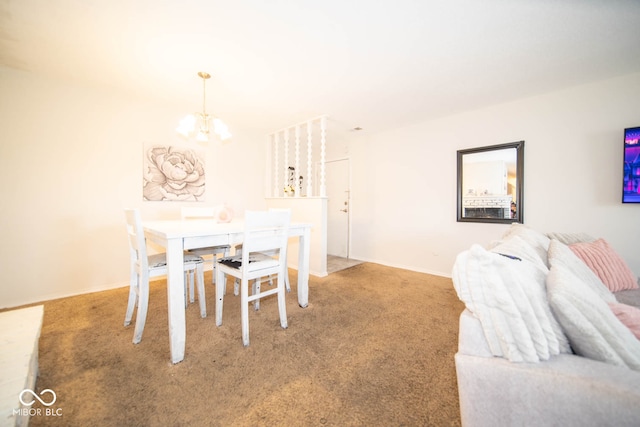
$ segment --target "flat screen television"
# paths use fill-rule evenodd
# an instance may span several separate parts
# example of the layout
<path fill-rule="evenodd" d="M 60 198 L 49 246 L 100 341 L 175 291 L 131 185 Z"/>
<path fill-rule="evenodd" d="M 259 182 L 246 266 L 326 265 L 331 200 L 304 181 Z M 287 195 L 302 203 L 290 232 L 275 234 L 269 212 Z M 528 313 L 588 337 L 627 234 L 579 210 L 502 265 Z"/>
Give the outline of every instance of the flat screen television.
<path fill-rule="evenodd" d="M 624 163 L 623 190 L 622 203 L 640 203 L 640 127 L 633 128 L 628 128 L 624 130 Z"/>

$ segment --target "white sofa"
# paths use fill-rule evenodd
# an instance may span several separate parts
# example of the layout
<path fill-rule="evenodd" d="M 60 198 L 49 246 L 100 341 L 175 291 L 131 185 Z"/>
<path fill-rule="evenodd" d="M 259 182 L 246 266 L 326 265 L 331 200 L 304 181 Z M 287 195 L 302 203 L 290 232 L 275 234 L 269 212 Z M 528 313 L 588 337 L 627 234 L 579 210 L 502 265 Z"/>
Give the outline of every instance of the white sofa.
<path fill-rule="evenodd" d="M 595 240 L 585 235 L 552 235 L 556 240 L 521 225 L 514 225 L 497 244 L 490 245 L 490 249 L 474 247 L 458 256 L 452 275 L 456 291 L 467 307 L 460 316 L 459 345 L 455 356 L 462 426 L 640 426 L 640 339 L 610 311 L 617 302 L 640 308 L 640 289 L 622 290 L 612 293 L 603 283 L 577 256 L 573 259 L 568 244 Z M 578 295 L 565 299 L 567 289 L 579 289 Z M 587 316 L 576 320 L 572 315 Z"/>

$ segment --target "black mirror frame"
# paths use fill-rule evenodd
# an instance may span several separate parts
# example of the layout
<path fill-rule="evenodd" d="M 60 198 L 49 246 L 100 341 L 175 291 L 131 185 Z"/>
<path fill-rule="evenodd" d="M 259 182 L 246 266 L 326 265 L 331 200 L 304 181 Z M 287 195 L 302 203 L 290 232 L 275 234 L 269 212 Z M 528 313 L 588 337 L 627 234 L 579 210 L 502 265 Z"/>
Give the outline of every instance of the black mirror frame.
<path fill-rule="evenodd" d="M 461 150 L 457 150 L 457 222 L 475 222 L 504 224 L 519 223 L 523 223 L 523 202 L 524 198 L 523 194 L 524 184 L 524 141 Z M 467 154 L 471 154 L 489 151 L 508 149 L 509 148 L 516 148 L 516 201 L 517 209 L 515 218 L 468 218 L 463 216 L 463 190 L 462 186 L 463 166 L 463 156 Z"/>

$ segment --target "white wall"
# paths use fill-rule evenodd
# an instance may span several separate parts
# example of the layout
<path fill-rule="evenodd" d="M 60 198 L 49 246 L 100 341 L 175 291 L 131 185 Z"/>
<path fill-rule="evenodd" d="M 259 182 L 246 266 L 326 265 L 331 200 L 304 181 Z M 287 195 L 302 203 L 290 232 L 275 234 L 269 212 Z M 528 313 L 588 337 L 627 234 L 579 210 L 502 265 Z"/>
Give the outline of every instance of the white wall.
<path fill-rule="evenodd" d="M 331 150 L 331 159 L 349 156 L 352 164 L 352 258 L 449 276 L 456 254 L 473 244 L 498 239 L 508 226 L 456 222 L 456 150 L 466 148 L 525 140 L 525 223 L 542 231 L 584 231 L 606 238 L 639 275 L 640 205 L 621 205 L 622 128 L 639 125 L 640 73 L 415 125 L 376 135 L 366 135 L 366 129 L 349 142 L 339 141 Z M 126 206 L 140 207 L 146 219 L 178 217 L 181 203 L 142 202 L 141 189 L 142 146 L 145 141 L 172 144 L 181 142 L 173 131 L 178 120 L 191 109 L 160 100 L 140 99 L 105 89 L 87 87 L 0 67 L 0 147 L 2 194 L 0 264 L 0 308 L 125 285 L 128 279 L 128 252 L 122 208 Z M 226 202 L 240 214 L 245 209 L 264 209 L 265 131 L 233 128 L 233 143 L 211 147 L 207 155 L 207 203 Z"/>
<path fill-rule="evenodd" d="M 185 143 L 173 132 L 179 119 L 192 110 L 160 100 L 140 99 L 103 88 L 84 87 L 76 84 L 0 67 L 0 147 L 2 194 L 0 233 L 3 242 L 0 248 L 0 309 L 70 295 L 126 285 L 128 280 L 128 247 L 122 208 L 139 206 L 145 219 L 179 217 L 180 202 L 142 202 L 142 156 L 144 143 L 176 144 Z M 256 209 L 263 208 L 264 131 L 234 128 L 230 123 L 234 137 L 231 143 L 210 147 L 206 153 L 207 203 L 215 204 L 226 202 L 239 214 L 247 208 Z"/>
<path fill-rule="evenodd" d="M 625 76 L 418 124 L 377 135 L 362 135 L 348 146 L 353 169 L 351 257 L 358 259 L 449 276 L 456 255 L 474 243 L 485 244 L 500 237 L 508 227 L 504 225 L 456 222 L 456 150 L 525 140 L 524 220 L 527 225 L 544 232 L 552 231 L 585 232 L 607 239 L 627 262 L 636 275 L 640 274 L 640 257 L 638 251 L 640 240 L 640 205 L 622 205 L 621 198 L 623 128 L 639 125 L 640 74 Z"/>

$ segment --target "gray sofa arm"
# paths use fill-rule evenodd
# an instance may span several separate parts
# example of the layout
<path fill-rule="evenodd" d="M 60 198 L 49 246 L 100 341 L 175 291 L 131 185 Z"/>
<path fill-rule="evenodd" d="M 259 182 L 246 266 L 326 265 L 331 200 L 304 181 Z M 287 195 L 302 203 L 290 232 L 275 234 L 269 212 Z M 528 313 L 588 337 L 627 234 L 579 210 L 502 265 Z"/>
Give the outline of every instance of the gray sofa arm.
<path fill-rule="evenodd" d="M 479 322 L 468 310 L 464 310 L 460 317 L 459 346 L 455 359 L 462 421 L 462 426 L 640 426 L 640 372 L 596 361 L 572 354 L 561 354 L 541 363 L 512 363 L 505 359 L 491 355 Z"/>
<path fill-rule="evenodd" d="M 542 363 L 513 363 L 501 358 L 490 358 L 465 355 L 458 353 L 455 357 L 462 421 L 462 426 L 552 426 L 640 426 L 640 373 L 578 356 L 562 354 Z"/>

